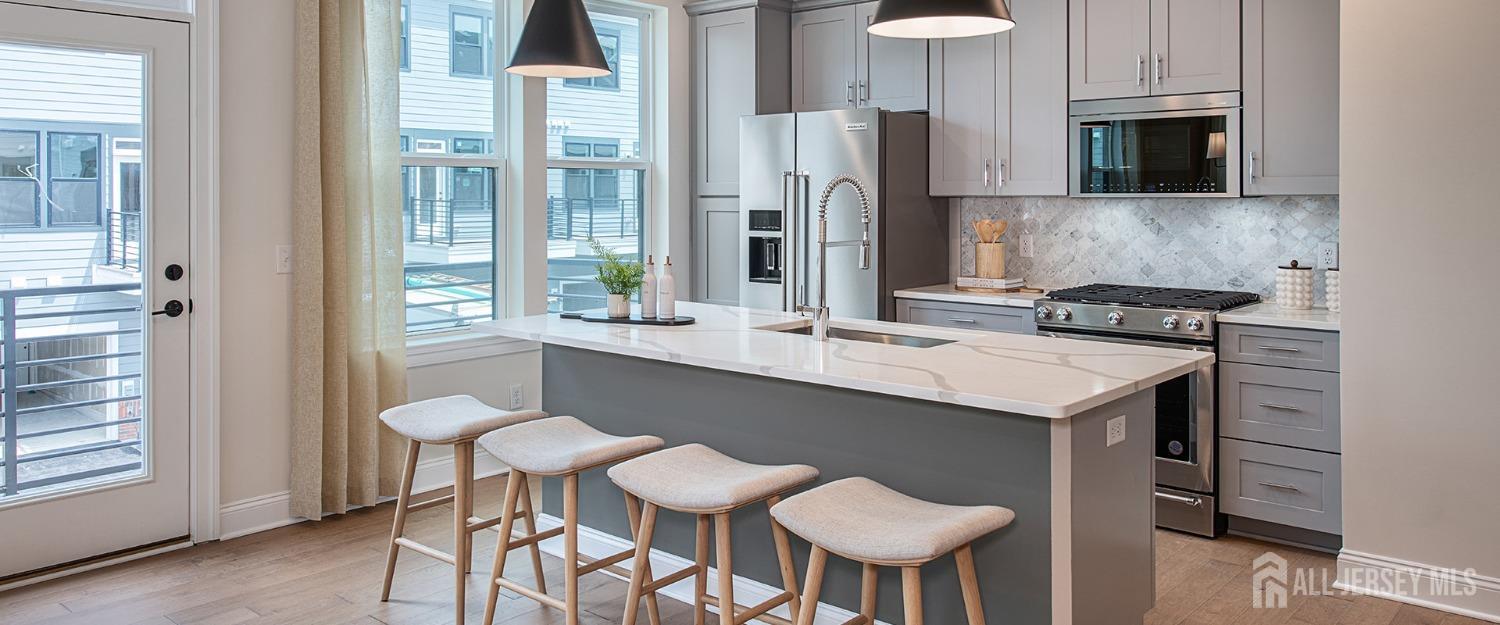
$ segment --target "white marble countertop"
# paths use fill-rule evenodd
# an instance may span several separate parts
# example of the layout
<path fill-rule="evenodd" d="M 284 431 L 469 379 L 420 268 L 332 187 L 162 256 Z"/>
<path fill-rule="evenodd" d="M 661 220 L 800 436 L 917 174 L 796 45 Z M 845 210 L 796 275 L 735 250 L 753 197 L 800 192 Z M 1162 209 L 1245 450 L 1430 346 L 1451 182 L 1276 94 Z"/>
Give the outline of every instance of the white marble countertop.
<path fill-rule="evenodd" d="M 1046 296 L 1042 293 L 988 293 L 957 290 L 953 284 L 948 283 L 908 289 L 896 290 L 893 295 L 898 298 L 935 301 L 1031 308 L 1036 300 Z"/>
<path fill-rule="evenodd" d="M 1340 330 L 1340 313 L 1319 307 L 1308 310 L 1283 310 L 1273 302 L 1262 302 L 1257 304 L 1234 309 L 1217 315 L 1217 321 L 1221 323 L 1317 330 L 1337 332 Z"/>
<path fill-rule="evenodd" d="M 958 342 L 930 348 L 915 348 L 845 340 L 817 341 L 805 336 L 774 331 L 808 324 L 810 320 L 790 313 L 705 304 L 678 303 L 678 314 L 697 318 L 697 324 L 675 327 L 591 323 L 543 315 L 476 323 L 472 327 L 480 332 L 551 344 L 864 391 L 1051 418 L 1069 417 L 1214 363 L 1211 353 L 993 332 L 958 330 L 897 323 L 834 319 L 834 325 L 881 332 L 950 339 Z"/>

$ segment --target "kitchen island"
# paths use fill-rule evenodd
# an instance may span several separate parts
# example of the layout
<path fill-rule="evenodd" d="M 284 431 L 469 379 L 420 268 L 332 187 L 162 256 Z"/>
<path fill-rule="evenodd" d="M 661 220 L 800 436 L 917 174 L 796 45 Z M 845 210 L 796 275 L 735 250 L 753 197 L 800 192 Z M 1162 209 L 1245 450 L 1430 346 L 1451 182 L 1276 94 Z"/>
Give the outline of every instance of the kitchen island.
<path fill-rule="evenodd" d="M 681 304 L 679 313 L 696 317 L 698 324 L 672 328 L 588 323 L 545 315 L 476 324 L 476 330 L 543 343 L 543 408 L 554 415 L 574 415 L 613 435 L 656 434 L 672 445 L 700 442 L 752 463 L 807 463 L 823 471 L 819 483 L 855 476 L 869 477 L 913 496 L 945 504 L 1006 506 L 1016 512 L 1016 522 L 974 544 L 984 604 L 992 622 L 1036 625 L 1070 623 L 1139 623 L 1153 602 L 1153 386 L 1213 363 L 1212 354 L 1074 340 L 835 319 L 834 327 L 941 342 L 932 348 L 838 339 L 824 343 L 794 332 L 811 321 L 789 313 L 710 305 Z M 749 509 L 735 516 L 736 573 L 746 596 L 780 583 L 765 509 Z M 620 493 L 601 471 L 583 476 L 580 522 L 591 531 L 627 540 L 629 533 Z M 936 623 L 963 623 L 963 606 L 951 557 L 923 568 L 927 620 Z M 829 564 L 819 622 L 841 622 L 858 603 L 859 565 L 834 558 Z M 654 545 L 666 557 L 692 557 L 694 525 L 689 515 L 663 514 Z M 901 622 L 899 574 L 884 571 L 877 615 L 884 622 Z M 560 518 L 560 484 L 544 488 L 544 511 Z M 1108 445 L 1108 422 L 1124 417 L 1124 438 Z M 806 564 L 807 544 L 797 544 L 799 577 Z"/>

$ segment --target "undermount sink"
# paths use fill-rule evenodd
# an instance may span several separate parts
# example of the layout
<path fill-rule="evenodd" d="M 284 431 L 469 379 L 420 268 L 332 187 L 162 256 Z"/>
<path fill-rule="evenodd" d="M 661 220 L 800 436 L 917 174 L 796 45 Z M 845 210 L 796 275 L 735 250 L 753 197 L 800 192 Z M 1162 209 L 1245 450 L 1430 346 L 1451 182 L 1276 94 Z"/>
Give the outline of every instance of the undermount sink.
<path fill-rule="evenodd" d="M 957 342 L 955 340 L 943 339 L 866 331 L 836 326 L 831 326 L 828 331 L 830 338 L 918 348 L 929 348 Z M 777 331 L 784 333 L 806 335 L 810 336 L 812 332 L 811 324 Z"/>

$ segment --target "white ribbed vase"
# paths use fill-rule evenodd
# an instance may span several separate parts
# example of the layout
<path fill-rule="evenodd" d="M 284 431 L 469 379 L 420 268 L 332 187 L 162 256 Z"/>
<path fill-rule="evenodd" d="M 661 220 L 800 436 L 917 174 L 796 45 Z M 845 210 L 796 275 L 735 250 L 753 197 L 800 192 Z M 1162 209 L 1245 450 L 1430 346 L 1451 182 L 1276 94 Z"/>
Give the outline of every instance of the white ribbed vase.
<path fill-rule="evenodd" d="M 1314 272 L 1309 268 L 1299 266 L 1298 262 L 1294 260 L 1287 266 L 1278 267 L 1276 277 L 1276 302 L 1280 308 L 1291 310 L 1304 310 L 1311 309 L 1313 301 L 1313 284 Z"/>
<path fill-rule="evenodd" d="M 1340 294 L 1340 273 L 1338 269 L 1330 269 L 1325 272 L 1325 296 L 1328 309 L 1333 312 L 1339 312 L 1341 309 Z"/>

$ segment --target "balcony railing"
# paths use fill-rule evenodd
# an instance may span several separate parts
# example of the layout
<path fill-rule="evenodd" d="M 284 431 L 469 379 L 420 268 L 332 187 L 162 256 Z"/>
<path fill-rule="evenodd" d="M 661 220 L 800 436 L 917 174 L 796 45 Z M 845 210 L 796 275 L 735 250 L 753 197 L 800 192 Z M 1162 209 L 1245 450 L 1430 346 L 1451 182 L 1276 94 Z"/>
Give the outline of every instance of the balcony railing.
<path fill-rule="evenodd" d="M 408 333 L 440 330 L 468 326 L 472 321 L 492 319 L 494 315 L 494 264 L 485 262 L 434 264 L 413 264 L 405 267 L 406 302 L 406 328 Z"/>
<path fill-rule="evenodd" d="M 549 197 L 547 207 L 548 240 L 576 240 L 621 238 L 638 236 L 641 220 L 641 201 L 633 199 L 576 199 Z"/>
<path fill-rule="evenodd" d="M 406 227 L 408 242 L 423 243 L 434 245 L 452 246 L 473 243 L 490 243 L 494 236 L 494 208 L 491 202 L 483 200 L 457 200 L 408 198 L 403 215 Z"/>
<path fill-rule="evenodd" d="M 106 252 L 106 265 L 139 272 L 140 268 L 142 214 L 137 212 L 116 212 L 112 211 L 108 213 Z"/>
<path fill-rule="evenodd" d="M 142 325 L 140 284 L 101 284 L 93 285 L 0 290 L 0 349 L 3 353 L 3 436 L 0 440 L 0 467 L 3 471 L 0 499 L 49 487 L 92 480 L 141 469 L 142 381 Z"/>

